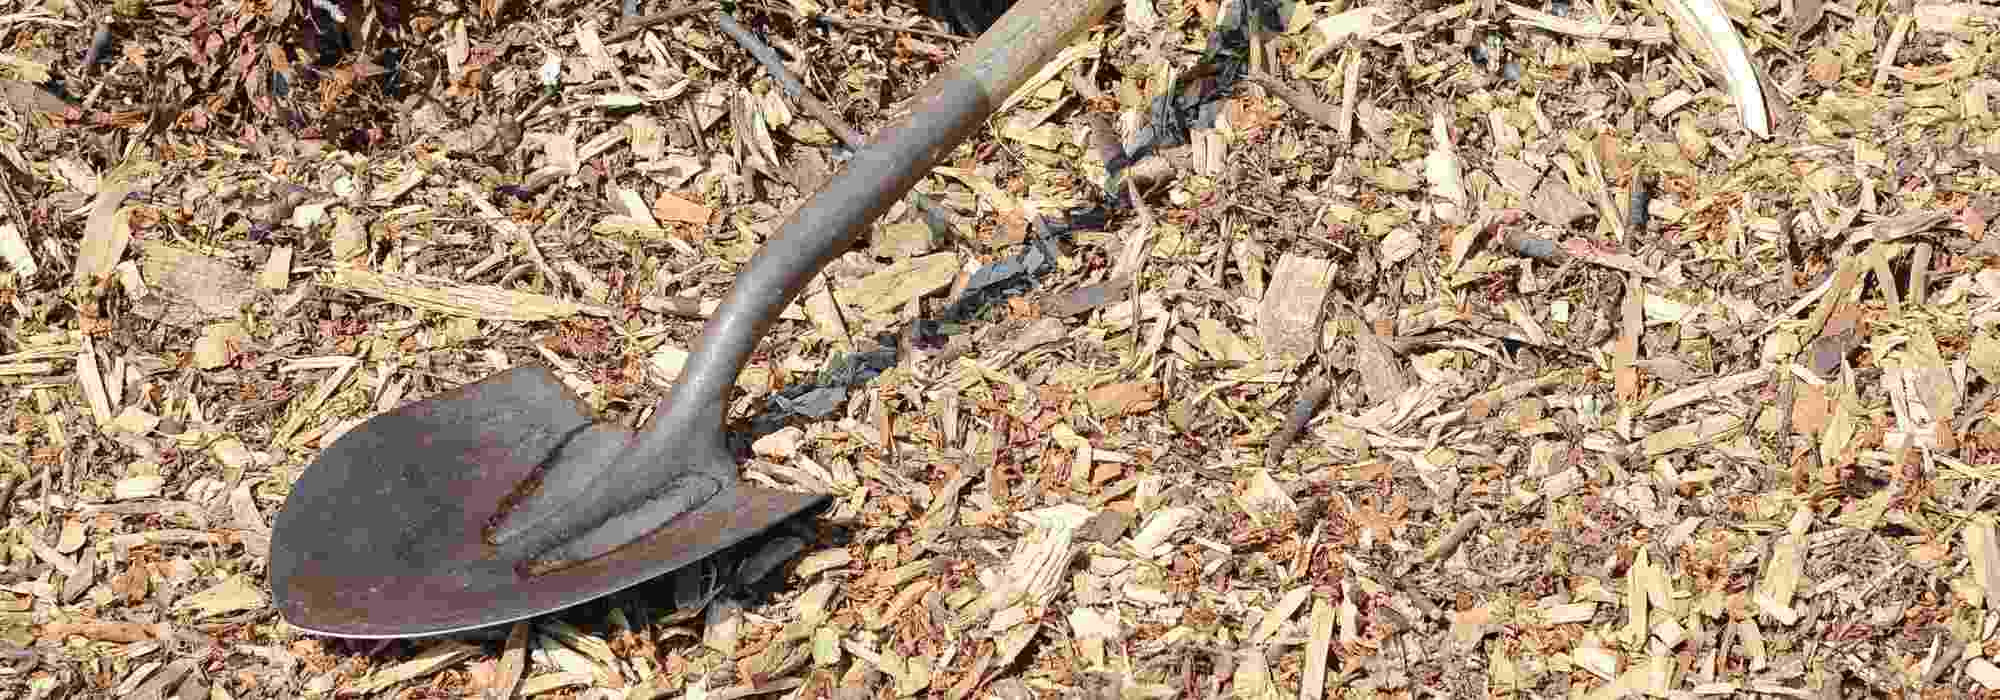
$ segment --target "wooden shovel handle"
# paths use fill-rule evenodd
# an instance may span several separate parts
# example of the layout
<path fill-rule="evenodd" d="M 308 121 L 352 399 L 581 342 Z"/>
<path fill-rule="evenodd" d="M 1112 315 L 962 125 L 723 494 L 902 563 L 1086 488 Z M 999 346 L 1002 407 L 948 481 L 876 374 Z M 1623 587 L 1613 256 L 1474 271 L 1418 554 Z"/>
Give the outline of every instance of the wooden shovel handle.
<path fill-rule="evenodd" d="M 800 207 L 752 259 L 705 327 L 701 341 L 651 425 L 672 429 L 689 425 L 677 420 L 662 421 L 660 417 L 675 416 L 721 427 L 727 394 L 754 348 L 780 314 L 831 260 L 847 250 L 866 229 L 1057 53 L 1105 15 L 1117 0 L 1020 0 L 949 68 L 924 86 L 909 112 L 886 127 L 822 188 Z M 667 430 L 649 430 L 645 442 L 675 439 Z"/>

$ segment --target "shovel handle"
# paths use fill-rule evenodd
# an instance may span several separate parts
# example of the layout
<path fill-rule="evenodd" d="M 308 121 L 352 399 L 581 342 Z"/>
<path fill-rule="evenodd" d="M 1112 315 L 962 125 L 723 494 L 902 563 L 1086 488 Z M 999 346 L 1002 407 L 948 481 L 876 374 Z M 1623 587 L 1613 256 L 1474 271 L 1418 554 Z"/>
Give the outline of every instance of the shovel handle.
<path fill-rule="evenodd" d="M 673 440 L 684 422 L 659 418 L 671 416 L 721 427 L 727 394 L 755 347 L 781 313 L 831 260 L 847 250 L 869 226 L 1052 57 L 1105 15 L 1118 0 L 1020 0 L 977 40 L 952 66 L 924 86 L 908 113 L 889 124 L 833 178 L 794 212 L 773 238 L 757 252 L 706 325 L 698 346 L 651 425 L 669 429 L 649 430 L 645 442 Z"/>

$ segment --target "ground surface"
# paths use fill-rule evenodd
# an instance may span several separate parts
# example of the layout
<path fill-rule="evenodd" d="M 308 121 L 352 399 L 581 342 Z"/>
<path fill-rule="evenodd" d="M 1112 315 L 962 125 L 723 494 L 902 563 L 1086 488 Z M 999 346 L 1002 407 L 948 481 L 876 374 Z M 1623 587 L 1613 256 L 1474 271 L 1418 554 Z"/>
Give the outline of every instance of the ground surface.
<path fill-rule="evenodd" d="M 673 595 L 633 594 L 521 628 L 512 640 L 345 641 L 301 634 L 270 607 L 269 527 L 297 476 L 322 447 L 369 414 L 523 363 L 547 363 L 597 408 L 627 422 L 661 395 L 739 265 L 838 164 L 835 131 L 786 95 L 705 9 L 628 32 L 609 3 L 348 6 L 354 46 L 320 68 L 311 5 L 293 0 L 98 4 L 48 0 L 0 12 L 0 390 L 0 697 L 452 697 L 498 690 L 539 697 L 1691 697 L 1982 697 L 1998 692 L 2000 553 L 1991 507 L 2000 466 L 2000 236 L 1987 227 L 2000 208 L 2000 8 L 1990 4 L 1748 0 L 1726 4 L 1770 111 L 1763 128 L 1677 2 L 1286 3 L 1250 44 L 1255 70 L 1183 144 L 1123 170 L 1143 203 L 1058 243 L 1052 271 L 813 417 L 765 430 L 745 468 L 757 482 L 837 495 L 813 542 L 748 609 L 675 610 Z M 946 214 L 947 231 L 900 204 L 781 320 L 741 378 L 735 419 L 913 319 L 936 317 L 982 265 L 1021 253 L 1036 221 L 1100 200 L 1111 141 L 1133 144 L 1157 95 L 1218 89 L 1189 75 L 1231 7 L 1202 0 L 1128 0 L 918 185 Z M 841 119 L 869 134 L 966 44 L 904 3 L 743 3 L 734 10 Z"/>

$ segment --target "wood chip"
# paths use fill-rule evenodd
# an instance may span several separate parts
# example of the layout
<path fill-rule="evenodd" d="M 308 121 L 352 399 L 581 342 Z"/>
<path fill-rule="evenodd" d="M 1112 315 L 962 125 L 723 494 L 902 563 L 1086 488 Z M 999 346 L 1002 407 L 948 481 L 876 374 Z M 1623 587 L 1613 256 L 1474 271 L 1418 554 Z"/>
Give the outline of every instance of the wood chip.
<path fill-rule="evenodd" d="M 1139 532 L 1133 537 L 1132 544 L 1135 550 L 1145 556 L 1157 558 L 1168 553 L 1170 545 L 1184 529 L 1192 527 L 1201 516 L 1201 512 L 1195 508 L 1167 508 L 1154 512 L 1146 519 Z"/>
<path fill-rule="evenodd" d="M 2000 668 L 1984 658 L 1975 657 L 1967 662 L 1965 669 L 1966 674 L 1983 687 L 1989 691 L 2000 690 Z"/>
<path fill-rule="evenodd" d="M 237 318 L 242 306 L 255 296 L 256 288 L 252 275 L 233 263 L 161 242 L 143 241 L 140 245 L 142 260 L 141 271 L 152 293 L 135 303 L 134 312 L 142 316 L 173 325 L 189 327 L 216 320 Z"/>
<path fill-rule="evenodd" d="M 164 478 L 158 475 L 138 475 L 118 480 L 114 485 L 113 492 L 113 497 L 118 500 L 125 501 L 156 498 L 160 496 L 165 482 Z"/>
<path fill-rule="evenodd" d="M 1996 527 L 1992 517 L 1983 515 L 1978 517 L 1966 527 L 1964 538 L 1974 578 L 1985 592 L 1987 610 L 2000 610 L 2000 534 L 1996 534 Z"/>
<path fill-rule="evenodd" d="M 257 279 L 258 287 L 269 290 L 285 290 L 289 285 L 293 254 L 293 248 L 287 244 L 273 248 Z"/>
<path fill-rule="evenodd" d="M 94 285 L 97 281 L 109 278 L 114 268 L 122 258 L 133 237 L 131 218 L 133 207 L 126 204 L 126 197 L 137 188 L 133 181 L 121 179 L 108 179 L 101 183 L 91 205 L 89 217 L 85 223 L 84 237 L 74 266 L 73 284 L 84 286 Z"/>
<path fill-rule="evenodd" d="M 1038 607 L 1048 605 L 1060 591 L 1069 563 L 1078 554 L 1074 544 L 1077 531 L 1088 521 L 1092 514 L 1088 509 L 1072 504 L 1019 513 L 1015 516 L 1030 526 L 1031 530 L 1017 545 L 1006 566 L 1005 587 L 989 592 L 985 605 L 994 610 L 1004 606 L 1024 605 Z"/>
<path fill-rule="evenodd" d="M 400 684 L 422 678 L 450 667 L 480 652 L 480 646 L 453 640 L 431 645 L 413 659 L 378 670 L 359 682 L 342 690 L 341 695 L 373 695 Z"/>
<path fill-rule="evenodd" d="M 1330 655 L 1335 627 L 1335 610 L 1326 596 L 1316 596 L 1308 624 L 1308 641 L 1306 647 L 1306 665 L 1303 673 L 1298 697 L 1303 700 L 1326 698 L 1326 684 Z"/>
<path fill-rule="evenodd" d="M 214 370 L 228 365 L 234 361 L 245 343 L 251 339 L 248 329 L 235 320 L 210 324 L 204 328 L 194 347 L 194 358 L 196 366 L 201 369 Z"/>
<path fill-rule="evenodd" d="M 1516 159 L 1503 157 L 1495 160 L 1493 174 L 1511 192 L 1522 201 L 1521 207 L 1547 225 L 1564 228 L 1593 213 L 1592 207 L 1568 187 L 1562 173 L 1548 173 L 1545 177 L 1542 171 Z"/>
<path fill-rule="evenodd" d="M 1234 674 L 1232 680 L 1233 697 L 1243 700 L 1278 700 L 1282 697 L 1264 652 L 1261 648 L 1248 648 L 1237 652 L 1234 658 Z"/>
<path fill-rule="evenodd" d="M 1309 361 L 1315 356 L 1319 346 L 1325 307 L 1333 279 L 1333 260 L 1288 253 L 1280 258 L 1273 271 L 1270 283 L 1259 307 L 1258 328 L 1266 371 L 1275 371 Z"/>
<path fill-rule="evenodd" d="M 27 243 L 14 223 L 0 223 L 0 262 L 4 264 L 23 280 L 32 280 L 38 273 L 39 267 Z"/>
<path fill-rule="evenodd" d="M 519 684 L 519 697 L 533 697 L 567 688 L 586 687 L 591 685 L 593 678 L 592 674 L 577 672 L 559 671 L 530 677 Z"/>
<path fill-rule="evenodd" d="M 498 321 L 539 321 L 566 318 L 582 314 L 608 317 L 614 315 L 613 310 L 599 305 L 577 302 L 541 294 L 514 291 L 488 285 L 466 285 L 431 276 L 405 273 L 383 273 L 344 268 L 322 275 L 322 283 L 331 288 L 385 300 L 416 309 L 447 315 Z"/>
<path fill-rule="evenodd" d="M 1766 383 L 1774 376 L 1770 368 L 1759 368 L 1681 388 L 1655 398 L 1646 404 L 1645 413 L 1646 417 L 1657 417 L 1670 411 L 1702 401 L 1732 396 Z"/>
<path fill-rule="evenodd" d="M 1249 637 L 1252 644 L 1262 644 L 1268 642 L 1279 630 L 1282 625 L 1290 619 L 1310 596 L 1312 592 L 1312 587 L 1299 587 L 1290 591 L 1263 615 L 1258 625 Z"/>
<path fill-rule="evenodd" d="M 527 667 L 528 644 L 533 630 L 529 622 L 523 621 L 512 624 L 494 669 L 490 687 L 484 692 L 488 700 L 503 700 L 514 697 Z"/>

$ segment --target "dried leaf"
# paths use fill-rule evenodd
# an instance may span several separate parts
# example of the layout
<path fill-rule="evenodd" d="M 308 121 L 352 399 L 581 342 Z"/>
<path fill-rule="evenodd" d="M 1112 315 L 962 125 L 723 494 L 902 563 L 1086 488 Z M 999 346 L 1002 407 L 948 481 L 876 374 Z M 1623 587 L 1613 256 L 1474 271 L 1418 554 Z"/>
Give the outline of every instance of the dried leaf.
<path fill-rule="evenodd" d="M 150 626 L 138 623 L 101 621 L 79 621 L 77 622 L 50 622 L 41 628 L 42 638 L 60 643 L 67 637 L 74 635 L 94 640 L 122 643 L 129 643 L 145 641 L 153 638 Z"/>
<path fill-rule="evenodd" d="M 261 589 L 242 574 L 235 574 L 209 588 L 182 599 L 176 607 L 181 610 L 192 609 L 198 611 L 197 618 L 206 618 L 260 607 L 268 603 Z"/>
<path fill-rule="evenodd" d="M 1093 415 L 1103 417 L 1140 414 L 1151 410 L 1159 405 L 1158 386 L 1153 382 L 1124 382 L 1104 385 L 1091 389 L 1086 396 Z"/>
<path fill-rule="evenodd" d="M 911 301 L 947 289 L 958 275 L 958 257 L 952 253 L 937 253 L 894 263 L 864 278 L 857 284 L 851 297 L 869 315 L 879 317 L 893 313 Z"/>
<path fill-rule="evenodd" d="M 659 195 L 653 205 L 652 213 L 658 220 L 696 224 L 706 224 L 713 213 L 708 207 L 681 198 L 671 193 L 663 191 Z"/>

